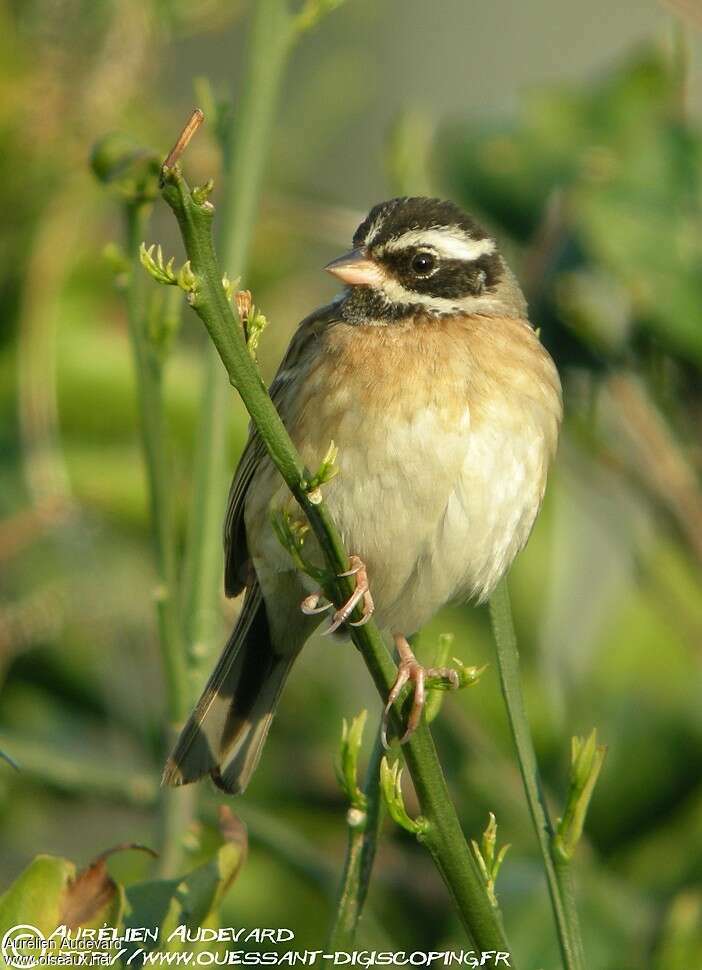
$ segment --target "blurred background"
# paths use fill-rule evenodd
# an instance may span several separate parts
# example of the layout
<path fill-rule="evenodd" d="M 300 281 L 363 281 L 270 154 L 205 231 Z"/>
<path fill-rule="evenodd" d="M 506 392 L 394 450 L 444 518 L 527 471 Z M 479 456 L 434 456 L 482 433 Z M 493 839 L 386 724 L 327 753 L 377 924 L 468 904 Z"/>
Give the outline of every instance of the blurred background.
<path fill-rule="evenodd" d="M 370 205 L 398 193 L 445 195 L 464 205 L 500 239 L 527 292 L 532 318 L 563 375 L 566 409 L 564 432 L 542 515 L 510 578 L 529 712 L 548 792 L 557 815 L 565 792 L 570 737 L 595 728 L 609 750 L 575 868 L 584 937 L 591 970 L 702 969 L 702 448 L 702 8 L 692 0 L 666 7 L 644 0 L 584 4 L 399 0 L 347 0 L 295 46 L 284 84 L 245 283 L 270 321 L 258 353 L 266 377 L 272 374 L 298 320 L 335 293 L 320 267 L 343 249 Z M 164 747 L 164 695 L 152 591 L 156 585 L 133 372 L 117 249 L 124 242 L 118 190 L 97 183 L 88 164 L 93 143 L 115 130 L 164 155 L 208 80 L 216 97 L 239 98 L 250 8 L 243 0 L 0 0 L 0 450 L 0 747 L 21 769 L 0 762 L 0 892 L 41 852 L 65 856 L 81 866 L 117 842 L 158 843 L 158 786 Z M 316 641 L 305 650 L 292 674 L 259 768 L 245 797 L 229 802 L 249 828 L 250 854 L 220 911 L 223 925 L 291 927 L 299 948 L 323 945 L 346 843 L 345 804 L 333 771 L 342 721 L 365 707 L 376 724 L 380 703 L 352 646 Z M 486 609 L 448 609 L 423 633 L 420 650 L 429 658 L 441 632 L 455 634 L 454 651 L 467 663 L 490 664 L 479 685 L 447 698 L 433 727 L 465 832 L 477 838 L 492 810 L 511 849 L 497 885 L 508 933 L 521 967 L 558 966 L 552 919 L 500 695 Z M 387 822 L 358 944 L 372 948 L 436 949 L 460 945 L 461 929 L 430 859 L 412 838 Z M 199 321 L 187 309 L 165 369 L 165 396 L 173 462 L 172 487 L 180 539 L 186 534 L 205 341 Z M 217 792 L 204 783 L 188 849 L 194 866 L 216 841 Z M 185 168 L 195 182 L 218 175 L 220 162 L 212 131 L 204 128 L 188 151 Z M 221 597 L 206 619 L 205 653 L 216 654 L 236 608 Z M 169 254 L 182 252 L 172 215 L 158 202 L 148 234 Z M 243 408 L 230 395 L 226 467 L 233 470 L 247 430 Z M 111 860 L 112 873 L 127 884 L 149 877 L 152 861 L 129 853 Z"/>

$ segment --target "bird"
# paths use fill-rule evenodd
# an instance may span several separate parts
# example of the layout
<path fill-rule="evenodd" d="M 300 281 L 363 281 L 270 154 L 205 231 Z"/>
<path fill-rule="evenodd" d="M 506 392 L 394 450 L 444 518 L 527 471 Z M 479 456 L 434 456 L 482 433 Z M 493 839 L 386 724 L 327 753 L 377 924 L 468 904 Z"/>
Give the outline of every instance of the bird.
<path fill-rule="evenodd" d="M 299 323 L 270 388 L 270 395 L 307 468 L 317 468 L 332 440 L 338 449 L 337 475 L 323 486 L 325 502 L 349 552 L 356 586 L 350 601 L 335 612 L 330 627 L 339 637 L 360 602 L 363 622 L 372 617 L 397 648 L 399 667 L 385 712 L 409 680 L 414 693 L 404 741 L 421 721 L 426 676 L 444 676 L 455 686 L 455 670 L 425 670 L 411 651 L 410 640 L 446 603 L 485 602 L 526 543 L 540 509 L 562 419 L 562 391 L 556 366 L 529 320 L 526 300 L 494 237 L 452 200 L 401 196 L 375 205 L 355 231 L 351 250 L 324 267 L 344 285 L 337 298 Z M 200 699 L 165 765 L 163 784 L 184 785 L 209 775 L 218 787 L 231 794 L 243 793 L 258 763 L 285 681 L 299 652 L 324 618 L 325 603 L 309 576 L 297 570 L 271 524 L 272 509 L 295 511 L 295 503 L 253 425 L 230 488 L 224 531 L 226 595 L 245 594 L 239 618 Z M 323 562 L 313 536 L 305 540 L 311 558 Z"/>

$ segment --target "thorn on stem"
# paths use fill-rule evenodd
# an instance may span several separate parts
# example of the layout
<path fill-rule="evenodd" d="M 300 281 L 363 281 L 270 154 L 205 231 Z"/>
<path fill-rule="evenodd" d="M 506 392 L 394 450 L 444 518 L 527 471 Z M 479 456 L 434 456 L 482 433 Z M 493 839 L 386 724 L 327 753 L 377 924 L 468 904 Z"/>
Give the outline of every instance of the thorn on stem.
<path fill-rule="evenodd" d="M 197 108 L 193 111 L 188 121 L 182 130 L 175 143 L 166 158 L 161 169 L 161 185 L 163 183 L 166 172 L 177 163 L 189 144 L 192 138 L 204 121 L 205 116 L 201 109 Z"/>

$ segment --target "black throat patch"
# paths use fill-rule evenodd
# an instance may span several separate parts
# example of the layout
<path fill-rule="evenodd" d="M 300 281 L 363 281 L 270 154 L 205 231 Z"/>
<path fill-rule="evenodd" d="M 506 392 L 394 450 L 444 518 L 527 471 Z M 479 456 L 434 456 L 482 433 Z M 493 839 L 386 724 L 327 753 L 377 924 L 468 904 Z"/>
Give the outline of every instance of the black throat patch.
<path fill-rule="evenodd" d="M 450 309 L 433 308 L 423 303 L 401 302 L 390 301 L 381 291 L 367 286 L 355 286 L 349 288 L 338 304 L 339 315 L 344 322 L 356 325 L 374 321 L 390 324 L 404 320 L 415 314 L 438 317 L 461 311 L 458 307 Z"/>

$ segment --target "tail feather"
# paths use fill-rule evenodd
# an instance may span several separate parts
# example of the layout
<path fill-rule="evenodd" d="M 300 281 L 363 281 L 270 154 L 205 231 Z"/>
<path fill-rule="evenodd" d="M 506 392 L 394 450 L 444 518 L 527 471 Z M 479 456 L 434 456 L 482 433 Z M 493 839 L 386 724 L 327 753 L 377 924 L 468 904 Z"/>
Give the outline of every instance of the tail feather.
<path fill-rule="evenodd" d="M 162 783 L 176 786 L 193 782 L 210 773 L 216 785 L 233 795 L 244 790 L 256 766 L 274 714 L 276 704 L 295 655 L 277 655 L 273 649 L 265 606 L 257 584 L 248 593 L 240 617 L 196 708 L 182 731 L 174 749 L 165 766 Z"/>

